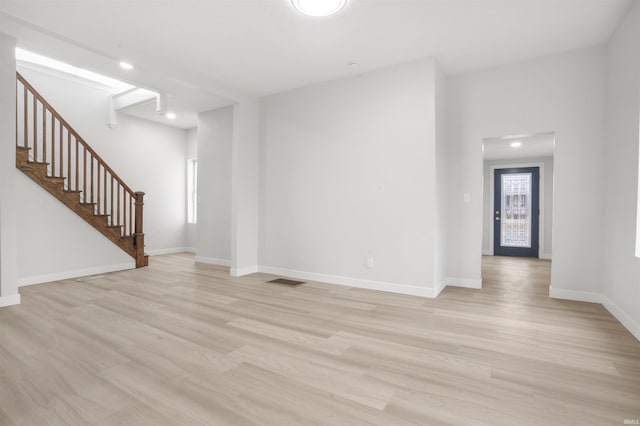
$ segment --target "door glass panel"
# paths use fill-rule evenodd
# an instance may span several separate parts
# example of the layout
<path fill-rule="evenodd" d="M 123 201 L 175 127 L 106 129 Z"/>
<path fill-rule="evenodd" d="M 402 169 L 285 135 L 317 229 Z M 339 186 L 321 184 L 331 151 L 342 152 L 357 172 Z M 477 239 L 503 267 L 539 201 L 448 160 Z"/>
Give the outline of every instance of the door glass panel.
<path fill-rule="evenodd" d="M 531 247 L 531 191 L 532 177 L 531 173 L 502 174 L 501 191 L 502 195 L 501 204 L 501 246 L 508 247 Z"/>

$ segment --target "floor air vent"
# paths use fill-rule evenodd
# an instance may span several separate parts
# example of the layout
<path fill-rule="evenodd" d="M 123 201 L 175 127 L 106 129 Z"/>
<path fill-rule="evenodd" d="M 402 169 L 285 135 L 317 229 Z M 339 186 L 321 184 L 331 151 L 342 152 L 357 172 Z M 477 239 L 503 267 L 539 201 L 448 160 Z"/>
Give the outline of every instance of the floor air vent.
<path fill-rule="evenodd" d="M 266 281 L 269 283 L 273 283 L 286 285 L 294 287 L 305 283 L 301 281 L 297 281 L 288 279 L 279 278 L 270 281 Z"/>

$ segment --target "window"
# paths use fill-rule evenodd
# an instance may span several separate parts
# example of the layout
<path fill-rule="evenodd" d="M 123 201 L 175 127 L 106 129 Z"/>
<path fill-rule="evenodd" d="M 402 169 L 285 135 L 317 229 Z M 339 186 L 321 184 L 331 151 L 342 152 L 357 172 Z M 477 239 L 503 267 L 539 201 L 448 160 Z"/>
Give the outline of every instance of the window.
<path fill-rule="evenodd" d="M 638 168 L 638 182 L 637 203 L 637 207 L 636 214 L 637 218 L 636 231 L 636 248 L 635 253 L 636 257 L 640 257 L 640 137 L 638 145 L 639 149 Z"/>
<path fill-rule="evenodd" d="M 198 200 L 197 191 L 197 159 L 189 159 L 187 166 L 187 199 L 187 219 L 188 223 L 197 223 L 197 204 Z"/>
<path fill-rule="evenodd" d="M 529 201 L 532 190 L 532 173 L 510 173 L 502 175 L 501 190 L 502 195 L 501 208 L 502 213 L 501 230 L 501 246 L 510 247 L 524 247 L 531 248 L 531 213 L 532 207 Z"/>
<path fill-rule="evenodd" d="M 638 159 L 638 179 L 637 198 L 636 219 L 637 217 L 636 228 L 636 246 L 635 255 L 640 258 L 640 138 L 639 136 L 638 145 L 639 154 Z M 640 116 L 639 118 L 639 135 L 640 133 Z"/>

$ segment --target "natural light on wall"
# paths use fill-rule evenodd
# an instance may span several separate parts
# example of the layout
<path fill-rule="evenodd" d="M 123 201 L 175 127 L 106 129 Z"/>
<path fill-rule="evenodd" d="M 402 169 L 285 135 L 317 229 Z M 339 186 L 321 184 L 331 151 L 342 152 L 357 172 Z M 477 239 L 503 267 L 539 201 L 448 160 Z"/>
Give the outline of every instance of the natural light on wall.
<path fill-rule="evenodd" d="M 83 69 L 40 55 L 18 48 L 16 48 L 16 60 L 25 64 L 31 64 L 51 69 L 78 77 L 93 82 L 98 83 L 106 88 L 114 94 L 123 92 L 134 88 L 134 86 L 112 78 L 105 76 Z"/>
<path fill-rule="evenodd" d="M 197 223 L 197 159 L 189 159 L 187 165 L 187 212 L 187 219 L 188 223 Z"/>

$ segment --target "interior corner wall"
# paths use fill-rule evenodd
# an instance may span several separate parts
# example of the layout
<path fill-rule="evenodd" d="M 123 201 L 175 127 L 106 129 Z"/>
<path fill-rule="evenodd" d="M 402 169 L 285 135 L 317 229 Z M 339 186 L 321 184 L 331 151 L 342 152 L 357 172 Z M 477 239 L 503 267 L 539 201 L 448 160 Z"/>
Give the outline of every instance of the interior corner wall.
<path fill-rule="evenodd" d="M 490 194 L 491 170 L 491 166 L 505 166 L 538 163 L 542 164 L 544 168 L 544 185 L 542 189 L 544 196 L 541 203 L 544 207 L 544 222 L 541 227 L 540 231 L 543 243 L 540 247 L 540 252 L 545 259 L 550 259 L 552 255 L 552 243 L 553 205 L 553 157 L 541 157 L 537 158 L 521 158 L 510 160 L 506 159 L 502 160 L 484 160 L 484 167 L 483 190 L 483 243 L 482 248 L 483 254 L 493 253 L 493 248 L 491 245 L 492 238 L 491 238 L 493 215 L 493 201 Z"/>
<path fill-rule="evenodd" d="M 186 160 L 197 160 L 198 156 L 198 127 L 187 130 Z M 189 251 L 195 252 L 196 248 L 197 232 L 197 223 L 187 223 L 186 228 L 186 237 L 185 248 Z M 188 203 L 188 194 L 185 193 L 185 203 Z M 186 175 L 186 179 L 190 178 Z"/>
<path fill-rule="evenodd" d="M 108 117 L 108 93 L 85 84 L 29 69 L 19 68 L 20 72 L 96 151 L 132 189 L 145 192 L 144 224 L 146 251 L 152 254 L 183 249 L 186 243 L 186 217 L 184 200 L 186 196 L 186 160 L 185 155 L 186 131 L 118 113 L 118 125 L 112 129 L 106 125 Z M 19 278 L 22 285 L 136 266 L 134 260 L 29 179 L 21 175 L 16 184 L 20 205 L 27 206 L 17 221 L 20 240 L 18 247 Z"/>
<path fill-rule="evenodd" d="M 447 120 L 448 180 L 448 210 L 449 230 L 448 263 L 449 273 L 455 276 L 476 279 L 481 277 L 483 182 L 483 159 L 482 138 L 553 131 L 556 135 L 554 159 L 554 201 L 552 288 L 572 295 L 601 291 L 604 232 L 604 174 L 603 167 L 605 47 L 599 46 L 449 77 L 447 82 L 448 96 Z M 471 203 L 463 203 L 464 193 L 470 194 Z"/>
<path fill-rule="evenodd" d="M 18 240 L 16 225 L 18 218 L 18 206 L 16 202 L 16 192 L 15 183 L 18 173 L 15 167 L 16 145 L 15 120 L 16 91 L 15 80 L 15 39 L 4 35 L 0 33 L 0 307 L 16 304 L 20 301 L 17 287 L 18 277 L 16 245 Z"/>
<path fill-rule="evenodd" d="M 605 263 L 604 285 L 605 305 L 640 341 L 640 258 L 635 256 L 638 185 L 638 164 L 640 137 L 640 43 L 640 4 L 635 3 L 610 41 L 608 48 L 608 68 L 606 112 L 607 110 L 606 159 L 607 185 L 602 204 L 606 206 L 604 255 Z"/>
<path fill-rule="evenodd" d="M 430 60 L 421 60 L 352 77 L 311 86 L 267 97 L 263 101 L 261 161 L 261 270 L 306 279 L 315 279 L 341 284 L 423 295 L 434 295 L 434 248 L 436 215 L 435 158 L 434 63 Z M 373 259 L 374 268 L 367 268 L 367 258 Z"/>
<path fill-rule="evenodd" d="M 230 266 L 231 260 L 231 162 L 233 134 L 233 107 L 227 107 L 198 114 L 197 148 L 198 168 L 198 213 L 197 234 L 195 239 L 196 257 L 197 261 L 225 266 Z"/>

